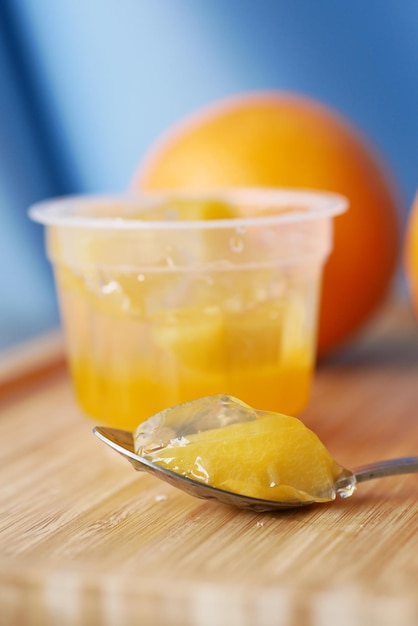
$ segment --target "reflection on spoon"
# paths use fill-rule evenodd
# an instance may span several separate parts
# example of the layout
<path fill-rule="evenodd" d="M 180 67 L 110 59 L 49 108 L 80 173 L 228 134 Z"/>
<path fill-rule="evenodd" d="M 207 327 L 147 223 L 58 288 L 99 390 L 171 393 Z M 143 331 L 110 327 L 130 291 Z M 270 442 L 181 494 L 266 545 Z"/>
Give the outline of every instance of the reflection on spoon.
<path fill-rule="evenodd" d="M 355 492 L 358 483 L 375 478 L 403 473 L 418 472 L 418 457 L 402 458 L 378 462 L 350 471 L 337 464 L 316 436 L 297 419 L 255 410 L 229 396 L 213 396 L 168 409 L 147 420 L 134 433 L 106 427 L 97 426 L 93 431 L 96 436 L 130 461 L 135 469 L 147 471 L 162 480 L 196 497 L 215 500 L 238 507 L 258 511 L 270 511 L 303 506 L 317 502 L 330 502 L 338 496 L 346 498 Z M 298 448 L 291 458 L 294 467 L 286 466 L 286 459 L 274 457 L 283 440 L 287 443 L 291 442 Z M 285 484 L 275 486 L 272 476 L 280 477 Z M 250 460 L 248 452 L 251 448 L 255 451 Z M 196 415 L 196 402 L 200 410 Z"/>

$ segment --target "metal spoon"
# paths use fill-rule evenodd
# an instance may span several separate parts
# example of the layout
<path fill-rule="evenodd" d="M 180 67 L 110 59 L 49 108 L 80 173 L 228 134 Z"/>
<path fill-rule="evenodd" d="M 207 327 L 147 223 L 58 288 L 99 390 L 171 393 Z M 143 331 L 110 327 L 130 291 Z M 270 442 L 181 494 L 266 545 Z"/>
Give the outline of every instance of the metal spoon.
<path fill-rule="evenodd" d="M 173 472 L 137 455 L 134 450 L 133 433 L 128 431 L 98 426 L 93 429 L 93 433 L 101 440 L 113 449 L 129 460 L 136 470 L 149 472 L 158 478 L 187 493 L 198 498 L 211 499 L 243 509 L 248 509 L 260 512 L 289 509 L 313 504 L 315 501 L 273 501 L 260 499 L 226 491 L 197 481 Z M 352 471 L 348 470 L 335 482 L 335 494 L 343 498 L 351 496 L 355 491 L 358 483 L 377 478 L 399 474 L 418 473 L 418 456 L 380 461 L 359 467 Z"/>

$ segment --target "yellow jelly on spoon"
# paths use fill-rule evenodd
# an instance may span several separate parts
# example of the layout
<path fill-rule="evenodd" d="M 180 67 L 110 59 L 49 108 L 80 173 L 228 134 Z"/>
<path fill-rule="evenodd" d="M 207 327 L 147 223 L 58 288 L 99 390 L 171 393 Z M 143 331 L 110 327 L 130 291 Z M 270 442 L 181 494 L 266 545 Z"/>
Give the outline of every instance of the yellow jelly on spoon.
<path fill-rule="evenodd" d="M 114 449 L 128 458 L 135 468 L 153 473 L 161 479 L 193 495 L 259 511 L 291 508 L 308 504 L 332 501 L 338 496 L 347 497 L 353 494 L 358 482 L 382 476 L 418 472 L 418 456 L 379 462 L 350 471 L 338 464 L 315 434 L 296 418 L 272 412 L 255 410 L 241 401 L 228 395 L 216 395 L 195 400 L 163 410 L 139 425 L 134 433 L 96 426 L 94 433 Z"/>

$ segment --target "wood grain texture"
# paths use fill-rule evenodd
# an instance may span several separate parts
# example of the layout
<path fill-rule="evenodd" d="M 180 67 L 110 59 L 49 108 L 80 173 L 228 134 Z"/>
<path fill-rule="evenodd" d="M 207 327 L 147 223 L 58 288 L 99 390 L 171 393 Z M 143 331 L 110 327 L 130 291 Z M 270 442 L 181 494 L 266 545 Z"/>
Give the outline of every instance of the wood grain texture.
<path fill-rule="evenodd" d="M 416 626 L 418 622 L 418 475 L 389 478 L 360 485 L 357 494 L 348 500 L 282 513 L 255 513 L 193 498 L 145 474 L 134 472 L 128 463 L 97 440 L 91 433 L 92 423 L 82 416 L 75 404 L 67 373 L 59 368 L 35 382 L 12 389 L 0 399 L 0 624 L 18 626 L 93 626 L 97 624 L 121 626 L 370 626 Z M 382 458 L 418 454 L 418 333 L 410 312 L 404 307 L 379 319 L 360 343 L 318 367 L 310 406 L 303 416 L 305 423 L 316 431 L 338 460 L 349 467 Z"/>
<path fill-rule="evenodd" d="M 13 389 L 25 384 L 29 384 L 34 381 L 38 380 L 46 374 L 55 369 L 61 367 L 65 364 L 64 341 L 63 335 L 61 331 L 57 329 L 42 334 L 22 343 L 5 350 L 0 350 L 0 398 L 9 393 Z"/>

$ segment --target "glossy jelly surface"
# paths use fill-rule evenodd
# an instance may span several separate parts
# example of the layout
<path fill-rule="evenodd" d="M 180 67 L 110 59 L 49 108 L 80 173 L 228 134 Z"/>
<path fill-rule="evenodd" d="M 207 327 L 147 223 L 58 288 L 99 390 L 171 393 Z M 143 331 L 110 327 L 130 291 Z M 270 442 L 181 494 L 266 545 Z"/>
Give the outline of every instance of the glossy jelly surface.
<path fill-rule="evenodd" d="M 324 502 L 335 498 L 335 482 L 346 470 L 336 462 L 316 435 L 296 418 L 273 412 L 255 410 L 238 399 L 224 395 L 219 395 L 200 399 L 165 410 L 139 425 L 134 434 L 135 447 L 137 454 L 171 471 L 218 488 L 247 496 L 277 501 Z"/>

